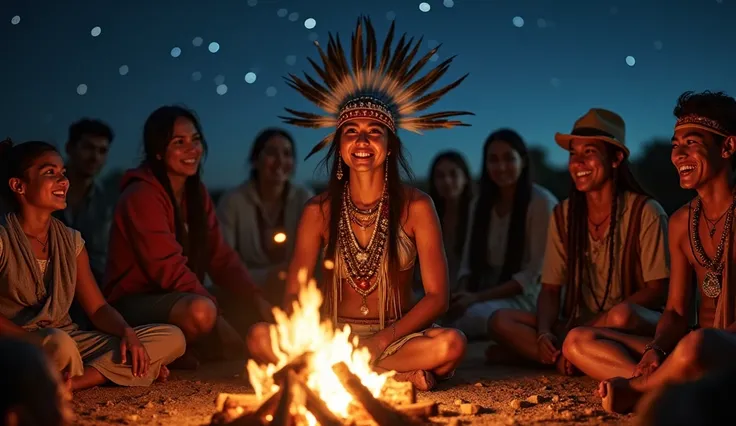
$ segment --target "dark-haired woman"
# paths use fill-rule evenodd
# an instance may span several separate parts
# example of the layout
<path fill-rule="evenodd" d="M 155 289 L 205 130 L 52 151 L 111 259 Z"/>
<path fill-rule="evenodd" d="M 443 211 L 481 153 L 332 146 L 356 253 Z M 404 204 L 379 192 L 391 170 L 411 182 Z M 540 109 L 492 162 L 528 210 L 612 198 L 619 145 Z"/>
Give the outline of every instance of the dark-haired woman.
<path fill-rule="evenodd" d="M 435 204 L 442 229 L 444 246 L 446 251 L 449 275 L 450 290 L 452 294 L 456 289 L 457 278 L 468 226 L 468 217 L 470 205 L 473 197 L 473 186 L 468 166 L 463 155 L 456 151 L 446 151 L 437 155 L 432 162 L 429 175 L 429 195 Z"/>
<path fill-rule="evenodd" d="M 68 377 L 71 389 L 82 389 L 110 382 L 125 386 L 148 386 L 157 378 L 164 379 L 168 374 L 167 365 L 185 352 L 185 342 L 181 330 L 171 325 L 139 325 L 133 329 L 118 312 L 105 301 L 93 276 L 84 243 L 79 232 L 63 225 L 52 213 L 65 208 L 69 185 L 61 156 L 53 146 L 44 142 L 32 141 L 13 146 L 7 141 L 0 143 L 0 194 L 11 210 L 1 219 L 0 234 L 0 335 L 31 341 L 46 351 L 57 369 Z M 70 318 L 69 309 L 75 298 L 91 322 L 93 330 L 81 330 Z"/>
<path fill-rule="evenodd" d="M 661 206 L 647 195 L 632 175 L 628 162 L 629 151 L 625 144 L 625 124 L 620 116 L 608 110 L 592 109 L 575 123 L 571 135 L 556 134 L 556 142 L 570 153 L 568 167 L 573 183 L 569 198 L 555 207 L 549 226 L 542 277 L 542 288 L 538 301 L 536 314 L 519 310 L 500 310 L 490 320 L 491 333 L 495 341 L 528 359 L 547 364 L 556 364 L 559 372 L 571 375 L 575 370 L 569 359 L 576 356 L 576 340 L 585 336 L 574 331 L 567 334 L 575 326 L 588 325 L 593 327 L 627 329 L 634 333 L 653 334 L 659 315 L 656 311 L 663 306 L 669 274 L 669 259 L 667 247 L 667 217 Z"/>
<path fill-rule="evenodd" d="M 324 62 L 319 74 L 327 80 L 322 84 L 311 78 L 306 82 L 293 76 L 289 84 L 326 111 L 324 116 L 287 109 L 291 116 L 284 119 L 289 123 L 306 127 L 331 127 L 335 132 L 314 147 L 312 153 L 328 147 L 325 160 L 329 173 L 328 189 L 308 202 L 300 221 L 287 281 L 287 307 L 300 290 L 298 275 L 304 270 L 311 276 L 321 252 L 332 268 L 326 268 L 323 284 L 326 315 L 340 328 L 347 325 L 369 351 L 376 369 L 397 371 L 400 379 L 412 381 L 420 390 L 433 388 L 436 379 L 448 377 L 462 359 L 466 345 L 464 335 L 456 329 L 433 327 L 433 323 L 446 311 L 449 297 L 447 265 L 439 222 L 432 200 L 425 194 L 402 183 L 401 172 L 409 172 L 397 131 L 400 127 L 415 131 L 464 125 L 453 117 L 468 113 L 452 111 L 413 116 L 436 102 L 440 96 L 459 84 L 462 79 L 444 88 L 432 91 L 438 70 L 446 71 L 447 63 L 419 78 L 421 67 L 436 50 L 431 51 L 413 67 L 409 63 L 418 49 L 409 45 L 395 52 L 389 66 L 394 26 L 390 28 L 382 55 L 378 55 L 375 34 L 369 18 L 359 19 L 353 38 L 353 70 L 345 63 L 346 54 L 334 52 L 339 46 L 330 45 L 330 54 L 321 56 Z M 247 344 L 265 361 L 275 361 L 268 326 L 260 324 L 251 330 Z M 412 306 L 412 289 L 415 262 L 418 256 L 425 296 Z"/>
<path fill-rule="evenodd" d="M 217 208 L 224 238 L 238 253 L 250 272 L 255 282 L 272 303 L 280 303 L 283 297 L 283 279 L 278 278 L 279 272 L 285 272 L 287 264 L 293 250 L 298 221 L 305 204 L 313 194 L 310 190 L 290 182 L 294 171 L 296 152 L 292 136 L 283 129 L 269 128 L 258 134 L 251 148 L 249 161 L 251 170 L 249 179 L 238 187 L 223 195 Z"/>
<path fill-rule="evenodd" d="M 549 218 L 557 200 L 547 189 L 532 183 L 527 147 L 520 135 L 513 130 L 502 129 L 490 134 L 484 145 L 479 197 L 473 203 L 470 226 L 462 261 L 462 269 L 459 274 L 460 288 L 453 296 L 447 318 L 452 326 L 460 329 L 470 338 L 487 338 L 489 318 L 499 309 L 509 308 L 532 312 L 535 308 L 540 288 L 540 280 Z"/>
<path fill-rule="evenodd" d="M 105 292 L 110 302 L 133 324 L 160 322 L 178 325 L 189 342 L 201 341 L 195 351 L 189 351 L 176 367 L 195 368 L 201 358 L 241 357 L 244 344 L 238 332 L 225 320 L 215 298 L 203 284 L 206 273 L 215 284 L 226 288 L 242 302 L 240 309 L 258 318 L 268 314 L 269 307 L 260 296 L 248 272 L 235 251 L 227 245 L 220 230 L 213 203 L 200 178 L 202 160 L 207 147 L 199 122 L 192 111 L 176 106 L 164 106 L 154 111 L 145 122 L 143 135 L 145 158 L 139 167 L 128 171 L 122 179 L 121 194 L 115 210 L 110 239 Z"/>

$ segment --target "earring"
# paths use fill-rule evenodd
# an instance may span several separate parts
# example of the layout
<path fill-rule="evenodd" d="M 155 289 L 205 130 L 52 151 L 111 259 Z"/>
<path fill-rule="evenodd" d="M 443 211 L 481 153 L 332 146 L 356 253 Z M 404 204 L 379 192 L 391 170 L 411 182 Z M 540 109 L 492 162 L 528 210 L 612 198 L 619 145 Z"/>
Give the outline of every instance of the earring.
<path fill-rule="evenodd" d="M 387 183 L 388 179 L 388 164 L 386 164 L 385 169 L 384 178 L 384 182 Z"/>
<path fill-rule="evenodd" d="M 342 180 L 343 176 L 342 164 L 342 160 L 340 156 L 338 158 L 338 163 L 337 167 L 336 176 L 338 180 Z"/>

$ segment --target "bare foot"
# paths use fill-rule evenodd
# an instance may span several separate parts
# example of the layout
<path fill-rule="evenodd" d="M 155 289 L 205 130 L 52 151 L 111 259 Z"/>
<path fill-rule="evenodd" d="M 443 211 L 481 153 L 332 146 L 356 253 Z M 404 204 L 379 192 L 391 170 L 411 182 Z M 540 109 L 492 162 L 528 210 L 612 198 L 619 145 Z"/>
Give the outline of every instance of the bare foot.
<path fill-rule="evenodd" d="M 73 386 L 70 373 L 68 372 L 62 372 L 62 386 L 63 398 L 68 401 L 71 401 L 73 398 Z"/>
<path fill-rule="evenodd" d="M 155 381 L 162 382 L 166 382 L 170 374 L 170 370 L 165 366 L 161 366 L 158 376 Z"/>
<path fill-rule="evenodd" d="M 198 358 L 191 351 L 187 350 L 181 357 L 175 360 L 169 365 L 171 369 L 184 370 L 195 370 L 199 368 L 200 363 Z"/>
<path fill-rule="evenodd" d="M 568 360 L 561 354 L 560 354 L 557 360 L 556 364 L 556 368 L 559 373 L 566 376 L 572 376 L 577 375 L 578 371 L 576 367 Z"/>
<path fill-rule="evenodd" d="M 631 387 L 628 380 L 624 378 L 618 377 L 600 383 L 598 391 L 599 395 L 602 399 L 602 405 L 605 410 L 613 413 L 626 414 L 632 412 L 641 395 L 641 394 Z"/>
<path fill-rule="evenodd" d="M 418 391 L 428 391 L 432 389 L 436 386 L 436 378 L 432 372 L 424 370 L 415 370 L 408 372 L 398 373 L 393 376 L 393 379 L 397 381 L 407 381 L 412 383 Z"/>

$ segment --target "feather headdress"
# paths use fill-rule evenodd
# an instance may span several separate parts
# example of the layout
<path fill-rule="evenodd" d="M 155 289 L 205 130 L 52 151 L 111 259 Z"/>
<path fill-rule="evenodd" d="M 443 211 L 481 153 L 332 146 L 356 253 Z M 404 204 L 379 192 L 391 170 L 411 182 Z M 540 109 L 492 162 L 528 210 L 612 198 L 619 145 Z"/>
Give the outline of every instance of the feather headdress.
<path fill-rule="evenodd" d="M 440 89 L 426 93 L 446 72 L 455 56 L 444 61 L 420 78 L 414 79 L 440 47 L 436 46 L 412 65 L 424 38 L 414 43 L 414 38 L 407 39 L 406 34 L 402 35 L 392 53 L 391 47 L 395 28 L 393 21 L 385 40 L 380 57 L 374 29 L 368 17 L 358 19 L 355 31 L 352 36 L 350 57 L 344 51 L 338 34 L 334 39 L 330 33 L 326 51 L 315 41 L 322 63 L 322 67 L 309 57 L 308 60 L 323 82 L 317 81 L 304 72 L 304 80 L 290 73 L 286 83 L 323 110 L 328 115 L 320 115 L 286 108 L 292 117 L 278 117 L 288 124 L 311 128 L 338 128 L 349 121 L 362 118 L 370 118 L 380 121 L 395 133 L 399 127 L 416 133 L 426 130 L 470 125 L 451 118 L 474 113 L 464 111 L 445 111 L 416 116 L 412 115 L 433 105 L 437 100 L 460 84 L 468 74 Z M 323 148 L 334 138 L 334 131 L 314 147 L 306 159 Z"/>

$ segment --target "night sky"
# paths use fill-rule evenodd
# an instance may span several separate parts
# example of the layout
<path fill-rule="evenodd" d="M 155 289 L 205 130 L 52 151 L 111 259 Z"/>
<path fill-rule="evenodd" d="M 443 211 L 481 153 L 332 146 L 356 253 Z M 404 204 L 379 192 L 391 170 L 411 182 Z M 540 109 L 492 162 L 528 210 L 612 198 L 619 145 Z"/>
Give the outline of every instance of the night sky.
<path fill-rule="evenodd" d="M 446 83 L 469 71 L 469 78 L 430 110 L 471 110 L 478 115 L 467 118 L 473 127 L 429 132 L 423 136 L 401 133 L 417 177 L 425 176 L 433 154 L 449 146 L 462 150 L 476 173 L 480 170 L 480 149 L 487 134 L 500 127 L 515 127 L 530 144 L 546 147 L 554 164 L 563 164 L 567 155 L 553 143 L 555 131 L 569 131 L 575 119 L 593 106 L 616 110 L 628 123 L 628 141 L 635 156 L 645 142 L 656 136 L 670 137 L 673 122 L 672 111 L 677 95 L 686 90 L 724 90 L 736 96 L 734 41 L 736 37 L 736 0 L 613 0 L 609 1 L 539 0 L 343 0 L 138 0 L 125 2 L 100 0 L 2 0 L 0 15 L 1 90 L 0 137 L 9 136 L 17 140 L 44 139 L 63 145 L 69 123 L 86 115 L 110 122 L 117 134 L 106 171 L 130 167 L 139 163 L 143 120 L 158 106 L 175 103 L 186 105 L 199 113 L 211 150 L 205 166 L 205 181 L 212 187 L 234 186 L 246 177 L 245 160 L 255 134 L 266 125 L 278 125 L 284 107 L 319 112 L 281 79 L 288 72 L 312 71 L 305 58 L 317 56 L 312 39 L 326 43 L 328 31 L 339 32 L 346 42 L 360 13 L 371 15 L 381 43 L 392 18 L 396 20 L 397 32 L 426 37 L 423 52 L 442 42 L 438 59 L 458 55 L 441 83 Z M 317 159 L 300 160 L 328 131 L 293 128 L 299 159 L 296 179 L 303 182 L 314 178 Z M 255 81 L 246 80 L 247 73 L 255 73 Z"/>

